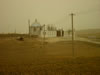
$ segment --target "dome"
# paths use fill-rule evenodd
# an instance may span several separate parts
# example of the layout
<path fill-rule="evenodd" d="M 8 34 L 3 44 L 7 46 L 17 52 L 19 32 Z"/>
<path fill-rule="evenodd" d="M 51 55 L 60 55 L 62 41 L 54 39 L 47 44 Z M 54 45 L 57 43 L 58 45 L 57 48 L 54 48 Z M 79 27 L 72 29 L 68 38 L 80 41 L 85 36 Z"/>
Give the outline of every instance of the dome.
<path fill-rule="evenodd" d="M 35 22 L 30 25 L 33 26 L 41 26 L 39 22 L 38 23 L 37 19 L 35 19 Z"/>

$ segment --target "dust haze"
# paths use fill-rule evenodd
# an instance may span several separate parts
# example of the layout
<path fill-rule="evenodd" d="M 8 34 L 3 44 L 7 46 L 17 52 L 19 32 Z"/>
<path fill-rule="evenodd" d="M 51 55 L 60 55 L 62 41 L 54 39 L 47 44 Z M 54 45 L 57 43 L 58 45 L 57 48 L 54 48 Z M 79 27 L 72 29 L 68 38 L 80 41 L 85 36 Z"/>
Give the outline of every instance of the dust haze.
<path fill-rule="evenodd" d="M 18 33 L 28 33 L 28 20 L 29 18 L 32 24 L 36 18 L 37 18 L 41 25 L 46 24 L 52 24 L 60 28 L 62 28 L 66 30 L 71 29 L 71 25 L 70 18 L 69 14 L 71 13 L 75 13 L 77 15 L 74 18 L 74 24 L 75 29 L 87 29 L 100 28 L 100 20 L 99 22 L 100 16 L 100 1 L 98 0 L 83 0 L 85 1 L 81 0 L 74 1 L 70 0 L 27 0 L 9 0 L 0 0 L 0 33 L 12 33 L 16 31 Z"/>
<path fill-rule="evenodd" d="M 100 20 L 100 0 L 0 0 L 0 75 L 100 75 Z"/>

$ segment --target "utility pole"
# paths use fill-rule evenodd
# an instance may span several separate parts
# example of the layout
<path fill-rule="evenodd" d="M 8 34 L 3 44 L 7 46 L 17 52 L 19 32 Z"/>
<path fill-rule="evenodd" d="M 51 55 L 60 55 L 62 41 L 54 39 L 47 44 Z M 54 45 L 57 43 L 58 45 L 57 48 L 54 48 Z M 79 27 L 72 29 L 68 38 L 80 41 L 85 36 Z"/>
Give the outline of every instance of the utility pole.
<path fill-rule="evenodd" d="M 14 33 L 16 34 L 16 28 Z"/>
<path fill-rule="evenodd" d="M 29 37 L 30 35 L 30 20 L 28 20 L 29 30 Z"/>
<path fill-rule="evenodd" d="M 72 50 L 73 56 L 75 56 L 75 52 L 74 45 L 74 31 L 73 20 L 73 16 L 76 14 L 72 13 L 69 15 L 71 15 L 71 19 L 72 29 Z"/>
<path fill-rule="evenodd" d="M 44 23 L 44 27 L 43 36 L 44 34 L 43 39 L 43 44 L 45 47 L 45 36 L 46 34 L 45 29 L 45 25 Z"/>

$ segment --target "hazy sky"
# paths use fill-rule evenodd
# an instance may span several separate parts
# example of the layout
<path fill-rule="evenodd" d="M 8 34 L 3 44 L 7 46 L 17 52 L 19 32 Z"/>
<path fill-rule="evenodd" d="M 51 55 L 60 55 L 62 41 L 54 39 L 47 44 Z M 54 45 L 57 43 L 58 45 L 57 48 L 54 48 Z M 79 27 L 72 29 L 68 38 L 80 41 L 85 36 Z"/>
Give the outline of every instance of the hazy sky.
<path fill-rule="evenodd" d="M 75 29 L 81 29 L 96 28 L 100 28 L 100 0 L 0 0 L 0 33 L 7 33 L 14 32 L 16 28 L 16 32 L 27 33 L 28 33 L 28 19 L 30 19 L 31 23 L 33 23 L 36 17 L 41 24 L 41 25 L 46 24 L 53 24 L 58 27 L 60 28 L 69 29 L 71 28 L 71 19 L 69 14 L 72 12 L 76 14 L 74 17 L 74 25 Z"/>

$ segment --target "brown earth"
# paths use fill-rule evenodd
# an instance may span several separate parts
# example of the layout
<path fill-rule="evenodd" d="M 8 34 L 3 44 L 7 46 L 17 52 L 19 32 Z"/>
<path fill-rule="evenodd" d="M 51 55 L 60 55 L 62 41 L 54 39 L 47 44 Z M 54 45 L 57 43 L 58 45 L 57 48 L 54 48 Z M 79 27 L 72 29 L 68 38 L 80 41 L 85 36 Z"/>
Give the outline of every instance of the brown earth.
<path fill-rule="evenodd" d="M 8 38 L 4 39 L 0 39 L 0 75 L 100 75 L 100 45 L 98 45 L 90 43 L 85 42 L 75 41 L 75 45 L 74 54 L 75 54 L 73 57 L 72 45 L 71 41 L 63 42 L 59 41 L 61 42 L 50 43 L 46 42 L 43 46 L 43 41 L 38 38 L 25 38 L 24 41 L 15 40 L 17 39 L 15 38 Z"/>

